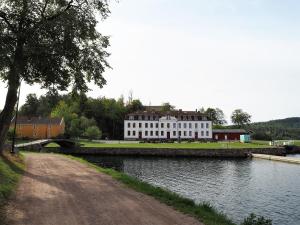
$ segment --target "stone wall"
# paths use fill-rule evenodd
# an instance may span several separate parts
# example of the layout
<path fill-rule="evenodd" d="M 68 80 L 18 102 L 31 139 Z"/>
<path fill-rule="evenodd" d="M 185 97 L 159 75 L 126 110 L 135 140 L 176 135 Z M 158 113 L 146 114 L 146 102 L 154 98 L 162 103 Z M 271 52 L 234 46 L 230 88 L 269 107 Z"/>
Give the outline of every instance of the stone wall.
<path fill-rule="evenodd" d="M 258 148 L 240 149 L 172 149 L 164 148 L 166 149 L 150 148 L 104 148 L 82 147 L 73 149 L 51 148 L 45 148 L 41 151 L 46 152 L 53 152 L 69 154 L 88 155 L 100 155 L 123 156 L 148 156 L 171 157 L 212 157 L 219 158 L 217 157 L 228 158 L 244 158 L 248 156 L 252 153 L 261 154 L 276 155 L 281 156 L 286 154 L 286 150 L 283 148 L 264 148 L 256 149 Z"/>

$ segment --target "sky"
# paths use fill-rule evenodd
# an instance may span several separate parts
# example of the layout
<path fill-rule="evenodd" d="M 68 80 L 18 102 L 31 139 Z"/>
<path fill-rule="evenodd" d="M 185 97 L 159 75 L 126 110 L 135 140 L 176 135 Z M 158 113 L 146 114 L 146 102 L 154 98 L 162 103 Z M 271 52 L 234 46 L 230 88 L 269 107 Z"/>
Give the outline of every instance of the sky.
<path fill-rule="evenodd" d="M 103 34 L 110 36 L 111 47 L 107 50 L 112 54 L 108 60 L 113 69 L 109 69 L 103 74 L 108 84 L 102 89 L 90 84 L 91 91 L 87 94 L 92 97 L 105 96 L 109 98 L 117 98 L 123 95 L 126 99 L 131 91 L 134 98 L 139 98 L 146 105 L 159 105 L 164 102 L 169 102 L 178 109 L 193 110 L 203 107 L 218 107 L 223 110 L 228 120 L 233 110 L 240 108 L 251 114 L 253 121 L 264 121 L 289 117 L 300 116 L 300 105 L 298 100 L 300 93 L 300 1 L 295 0 L 157 0 L 111 0 L 111 14 L 109 18 L 98 24 L 97 29 Z M 21 91 L 21 104 L 25 103 L 25 98 L 28 93 L 44 94 L 47 90 L 41 90 L 38 85 L 30 86 L 23 84 Z M 5 84 L 0 84 L 0 108 L 3 108 L 6 93 Z"/>

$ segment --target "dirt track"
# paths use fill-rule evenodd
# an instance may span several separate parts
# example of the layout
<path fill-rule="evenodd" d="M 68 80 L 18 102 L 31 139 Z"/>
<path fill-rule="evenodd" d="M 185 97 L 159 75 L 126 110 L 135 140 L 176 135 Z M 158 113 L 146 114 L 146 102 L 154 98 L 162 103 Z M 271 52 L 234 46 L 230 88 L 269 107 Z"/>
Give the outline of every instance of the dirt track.
<path fill-rule="evenodd" d="M 26 159 L 27 171 L 21 182 L 15 198 L 8 208 L 8 216 L 12 225 L 193 225 L 203 225 L 193 218 L 182 214 L 148 196 L 134 191 L 124 186 L 107 175 L 102 174 L 87 166 L 62 156 L 49 154 L 26 154 Z"/>

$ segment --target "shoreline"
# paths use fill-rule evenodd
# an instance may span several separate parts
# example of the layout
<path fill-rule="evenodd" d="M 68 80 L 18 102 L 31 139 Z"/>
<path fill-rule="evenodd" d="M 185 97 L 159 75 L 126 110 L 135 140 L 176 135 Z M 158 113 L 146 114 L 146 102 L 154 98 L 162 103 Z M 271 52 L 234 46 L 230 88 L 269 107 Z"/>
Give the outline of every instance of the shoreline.
<path fill-rule="evenodd" d="M 80 155 L 98 155 L 121 156 L 141 156 L 174 157 L 183 157 L 222 158 L 246 158 L 254 154 L 263 154 L 280 156 L 284 156 L 287 154 L 287 150 L 284 148 L 261 148 L 225 149 L 185 149 L 155 148 L 120 148 L 84 147 L 80 147 L 72 149 L 68 149 L 57 147 L 44 147 L 39 151 L 49 153 L 58 153 Z"/>

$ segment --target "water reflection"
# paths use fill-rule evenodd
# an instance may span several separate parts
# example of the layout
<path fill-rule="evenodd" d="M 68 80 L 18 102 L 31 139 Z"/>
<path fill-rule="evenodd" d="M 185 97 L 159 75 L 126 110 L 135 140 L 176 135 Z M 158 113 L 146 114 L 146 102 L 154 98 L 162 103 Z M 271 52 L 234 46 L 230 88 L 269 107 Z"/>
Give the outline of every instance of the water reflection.
<path fill-rule="evenodd" d="M 241 222 L 241 220 L 252 212 L 273 219 L 273 225 L 300 225 L 300 166 L 298 165 L 262 160 L 249 160 L 245 159 L 239 160 L 203 159 L 179 158 L 141 158 L 119 157 L 92 157 L 90 156 L 85 159 L 102 166 L 111 167 L 121 171 L 157 186 L 163 187 L 199 202 L 207 201 L 226 214 L 236 222 Z"/>

